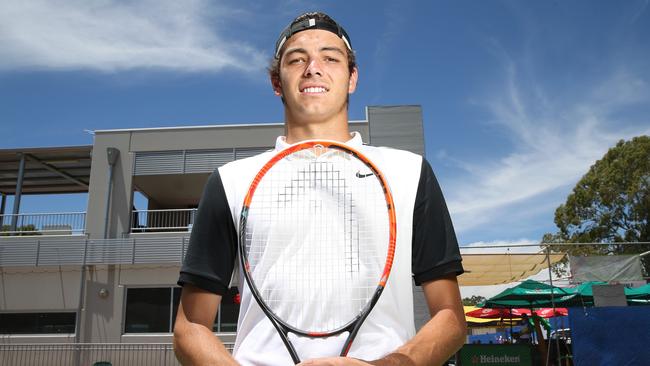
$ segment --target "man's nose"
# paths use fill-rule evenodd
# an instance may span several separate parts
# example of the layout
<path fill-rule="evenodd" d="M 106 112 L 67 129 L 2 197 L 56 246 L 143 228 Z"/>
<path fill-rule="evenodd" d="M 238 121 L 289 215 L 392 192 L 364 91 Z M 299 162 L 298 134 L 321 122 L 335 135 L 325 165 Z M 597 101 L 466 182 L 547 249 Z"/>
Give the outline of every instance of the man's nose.
<path fill-rule="evenodd" d="M 310 60 L 305 70 L 305 76 L 313 76 L 315 75 L 322 76 L 322 71 L 321 66 L 317 59 L 314 59 Z"/>

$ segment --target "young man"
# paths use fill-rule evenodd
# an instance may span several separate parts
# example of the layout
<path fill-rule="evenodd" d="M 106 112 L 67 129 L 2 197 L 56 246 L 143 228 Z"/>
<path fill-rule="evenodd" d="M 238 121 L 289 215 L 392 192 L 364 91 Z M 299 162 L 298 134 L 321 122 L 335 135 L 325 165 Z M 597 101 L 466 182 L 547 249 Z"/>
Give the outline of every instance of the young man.
<path fill-rule="evenodd" d="M 339 336 L 314 343 L 307 339 L 292 340 L 305 365 L 435 365 L 444 363 L 465 341 L 466 327 L 456 276 L 463 271 L 456 239 L 442 194 L 429 165 L 423 158 L 409 152 L 363 145 L 359 134 L 348 130 L 348 95 L 355 91 L 358 74 L 349 36 L 333 19 L 323 13 L 307 13 L 296 18 L 282 34 L 276 45 L 276 55 L 270 69 L 271 81 L 275 94 L 281 97 L 285 107 L 285 136 L 278 138 L 275 150 L 250 158 L 227 164 L 213 173 L 206 185 L 179 280 L 183 290 L 174 332 L 174 343 L 177 356 L 183 364 L 256 365 L 287 365 L 292 363 L 288 353 L 272 325 L 260 310 L 240 275 L 241 304 L 235 349 L 232 357 L 211 331 L 220 300 L 230 284 L 236 256 L 237 234 L 234 223 L 239 216 L 246 189 L 254 175 L 272 155 L 294 143 L 310 139 L 326 139 L 340 141 L 360 150 L 377 164 L 386 177 L 394 195 L 398 227 L 397 250 L 391 276 L 382 296 L 362 327 L 346 358 L 329 356 L 338 354 L 342 340 Z M 422 287 L 432 318 L 415 334 L 413 318 L 411 284 L 412 278 Z"/>

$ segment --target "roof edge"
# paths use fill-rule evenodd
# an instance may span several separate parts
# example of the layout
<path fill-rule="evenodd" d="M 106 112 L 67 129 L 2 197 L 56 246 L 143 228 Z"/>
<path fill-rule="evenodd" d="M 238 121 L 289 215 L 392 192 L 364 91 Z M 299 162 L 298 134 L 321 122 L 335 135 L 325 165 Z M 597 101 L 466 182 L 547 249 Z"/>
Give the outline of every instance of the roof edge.
<path fill-rule="evenodd" d="M 159 127 L 137 128 L 118 129 L 98 130 L 91 131 L 96 134 L 99 133 L 101 134 L 110 133 L 129 132 L 150 131 L 184 130 L 204 129 L 225 128 L 238 128 L 261 127 L 276 127 L 283 126 L 285 122 L 275 122 L 273 123 L 259 123 L 237 124 L 202 125 L 196 126 L 181 126 Z M 367 123 L 367 120 L 355 120 L 353 121 L 349 121 L 349 124 L 360 124 Z"/>

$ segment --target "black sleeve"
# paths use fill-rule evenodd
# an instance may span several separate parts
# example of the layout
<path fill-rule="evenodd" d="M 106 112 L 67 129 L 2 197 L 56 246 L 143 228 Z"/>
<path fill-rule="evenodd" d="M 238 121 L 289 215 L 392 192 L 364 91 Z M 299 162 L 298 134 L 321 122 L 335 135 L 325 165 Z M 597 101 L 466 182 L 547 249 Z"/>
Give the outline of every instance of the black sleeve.
<path fill-rule="evenodd" d="M 180 286 L 190 284 L 211 292 L 222 295 L 227 292 L 235 262 L 237 246 L 237 236 L 232 216 L 223 185 L 217 169 L 209 178 L 203 193 L 194 222 L 186 255 L 182 265 L 178 282 Z"/>
<path fill-rule="evenodd" d="M 423 158 L 413 215 L 412 264 L 412 271 L 414 279 L 416 285 L 450 274 L 460 275 L 464 272 L 461 262 L 461 257 L 457 240 L 451 220 L 442 192 L 429 163 Z"/>

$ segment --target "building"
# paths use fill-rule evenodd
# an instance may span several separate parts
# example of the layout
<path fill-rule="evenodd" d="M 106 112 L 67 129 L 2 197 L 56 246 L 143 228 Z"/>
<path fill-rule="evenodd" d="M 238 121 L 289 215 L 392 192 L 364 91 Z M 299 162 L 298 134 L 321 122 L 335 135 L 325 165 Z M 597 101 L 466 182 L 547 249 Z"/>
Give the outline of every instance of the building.
<path fill-rule="evenodd" d="M 0 240 L 0 364 L 85 364 L 122 359 L 122 364 L 176 364 L 171 347 L 171 332 L 180 292 L 176 282 L 197 206 L 206 180 L 213 170 L 230 161 L 250 156 L 272 148 L 276 137 L 284 132 L 282 123 L 228 125 L 95 131 L 93 146 L 0 150 L 1 235 Z M 351 129 L 362 133 L 365 142 L 378 146 L 391 146 L 424 155 L 424 142 L 421 110 L 419 106 L 380 106 L 366 108 L 366 121 L 351 121 Z M 87 212 L 35 214 L 20 213 L 20 196 L 26 194 L 63 194 L 72 192 L 88 192 Z M 233 293 L 224 299 L 214 330 L 227 344 L 234 340 L 238 307 Z M 422 295 L 416 295 L 416 315 L 421 323 L 427 316 Z M 147 198 L 148 208 L 134 210 L 134 195 L 137 191 Z M 6 195 L 15 195 L 13 212 L 7 213 Z M 35 344 L 56 345 L 49 349 Z"/>

